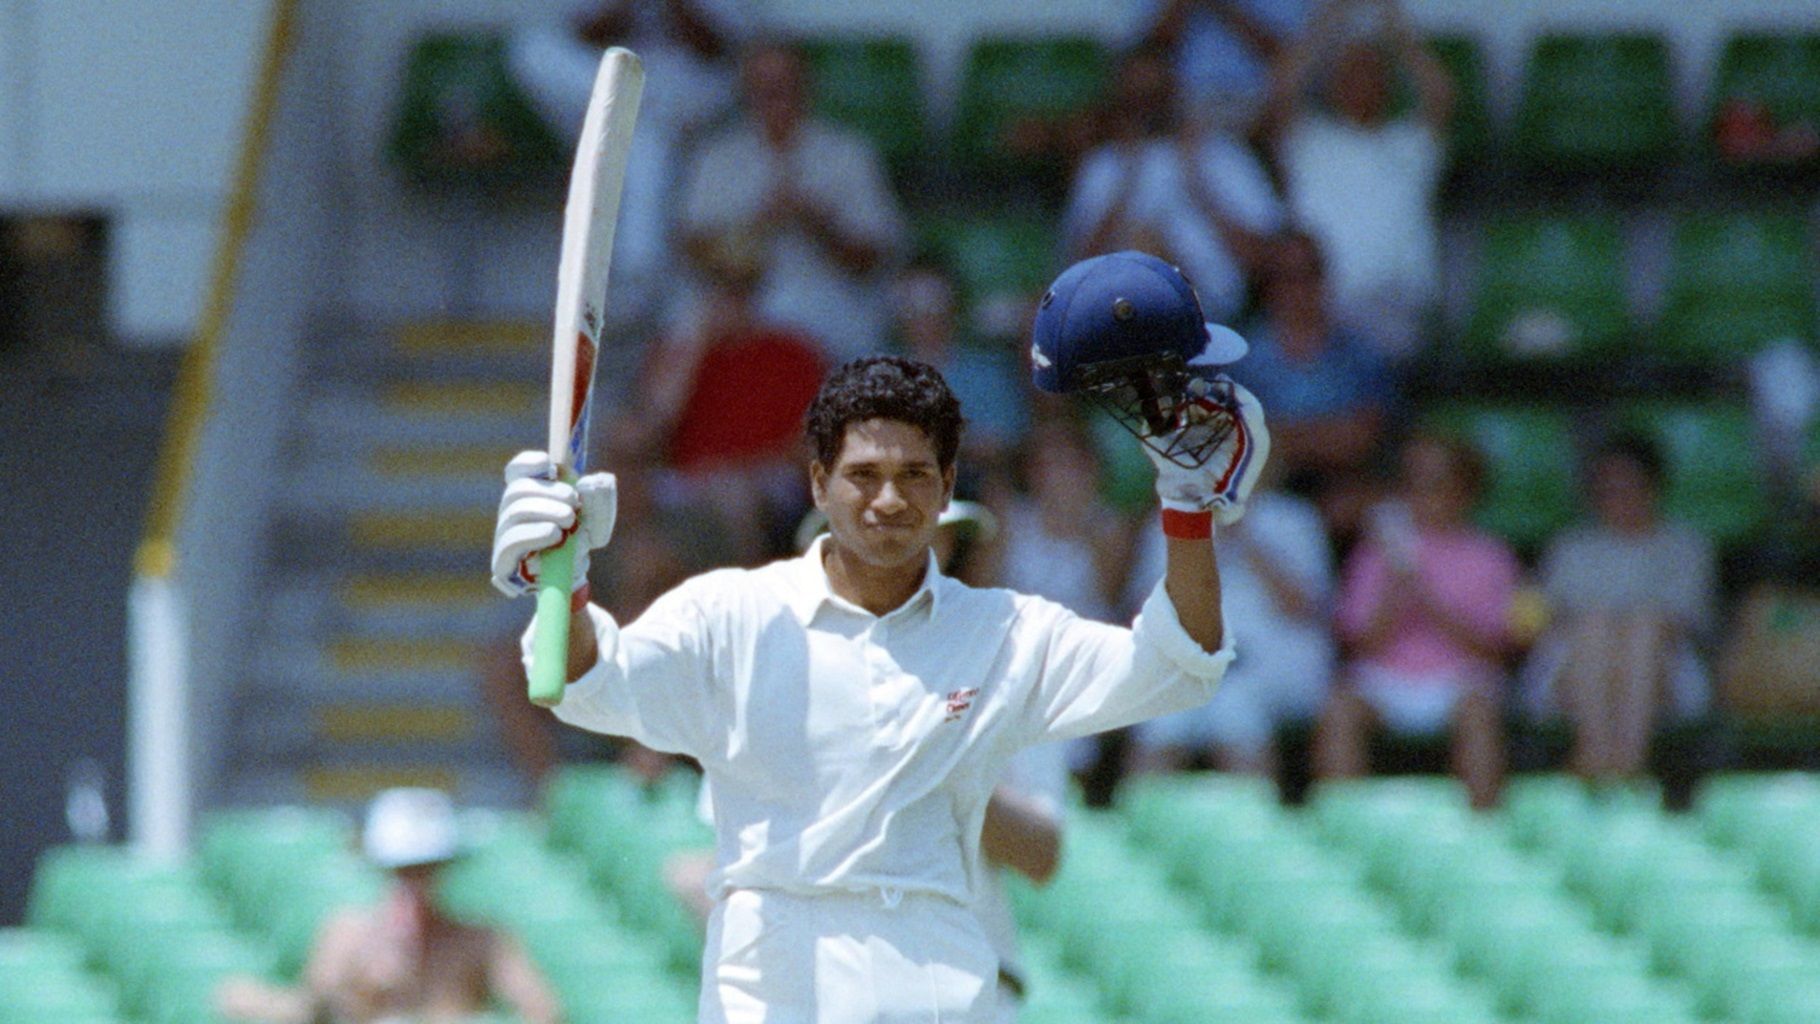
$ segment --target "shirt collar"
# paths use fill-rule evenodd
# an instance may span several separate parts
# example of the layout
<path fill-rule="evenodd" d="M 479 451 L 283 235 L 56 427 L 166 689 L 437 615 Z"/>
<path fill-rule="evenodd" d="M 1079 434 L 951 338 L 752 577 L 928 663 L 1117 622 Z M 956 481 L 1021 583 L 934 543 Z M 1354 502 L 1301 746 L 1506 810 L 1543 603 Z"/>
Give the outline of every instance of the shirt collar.
<path fill-rule="evenodd" d="M 825 533 L 816 538 L 802 556 L 797 560 L 794 585 L 786 603 L 801 623 L 807 627 L 823 604 L 836 604 L 849 608 L 855 607 L 833 593 L 822 560 L 822 552 L 828 538 Z M 927 552 L 927 567 L 919 588 L 899 607 L 878 618 L 882 619 L 909 613 L 925 605 L 930 618 L 935 615 L 939 607 L 940 595 L 946 584 L 946 579 L 940 571 L 933 549 Z"/>

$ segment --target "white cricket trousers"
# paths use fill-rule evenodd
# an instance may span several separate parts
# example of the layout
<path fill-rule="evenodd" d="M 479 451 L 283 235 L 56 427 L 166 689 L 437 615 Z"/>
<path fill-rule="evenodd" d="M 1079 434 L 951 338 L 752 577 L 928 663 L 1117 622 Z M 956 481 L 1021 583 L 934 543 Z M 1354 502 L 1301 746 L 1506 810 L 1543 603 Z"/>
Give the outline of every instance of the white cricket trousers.
<path fill-rule="evenodd" d="M 737 888 L 716 904 L 707 925 L 699 1024 L 997 1024 L 999 1020 L 998 958 L 977 918 L 965 906 L 941 897 L 883 892 L 807 896 Z"/>

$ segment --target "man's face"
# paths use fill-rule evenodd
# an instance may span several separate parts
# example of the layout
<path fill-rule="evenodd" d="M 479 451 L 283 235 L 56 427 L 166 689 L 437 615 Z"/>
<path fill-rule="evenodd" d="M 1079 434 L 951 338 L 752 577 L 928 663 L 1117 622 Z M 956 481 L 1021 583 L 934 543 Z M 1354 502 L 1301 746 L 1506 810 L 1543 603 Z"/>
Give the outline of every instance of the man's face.
<path fill-rule="evenodd" d="M 1392 97 L 1392 82 L 1382 52 L 1373 46 L 1356 45 L 1343 52 L 1335 64 L 1330 85 L 1329 100 L 1338 112 L 1355 123 L 1367 126 L 1375 126 L 1383 122 L 1389 114 Z"/>
<path fill-rule="evenodd" d="M 803 68 L 795 55 L 786 49 L 773 47 L 758 51 L 749 56 L 743 70 L 745 98 L 749 110 L 767 134 L 775 138 L 783 138 L 792 134 L 806 112 L 806 87 Z"/>
<path fill-rule="evenodd" d="M 812 461 L 810 471 L 815 505 L 827 516 L 833 541 L 866 564 L 881 568 L 897 567 L 924 560 L 952 491 L 955 470 L 940 468 L 932 439 L 918 427 L 898 420 L 872 419 L 848 424 L 840 452 L 831 468 Z"/>

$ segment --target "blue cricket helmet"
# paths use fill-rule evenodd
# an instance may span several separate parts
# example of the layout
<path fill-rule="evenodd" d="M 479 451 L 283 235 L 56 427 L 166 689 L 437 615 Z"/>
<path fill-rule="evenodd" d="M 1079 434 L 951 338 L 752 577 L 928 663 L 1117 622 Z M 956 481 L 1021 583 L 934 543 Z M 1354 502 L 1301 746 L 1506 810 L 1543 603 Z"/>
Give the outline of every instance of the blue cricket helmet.
<path fill-rule="evenodd" d="M 1211 373 L 1214 367 L 1237 361 L 1249 351 L 1246 342 L 1232 329 L 1206 322 L 1197 294 L 1178 268 L 1159 258 L 1133 249 L 1082 259 L 1058 276 L 1043 297 L 1034 323 L 1031 353 L 1034 382 L 1039 389 L 1056 394 L 1084 390 L 1114 367 L 1158 360 L 1177 361 L 1183 368 Z"/>

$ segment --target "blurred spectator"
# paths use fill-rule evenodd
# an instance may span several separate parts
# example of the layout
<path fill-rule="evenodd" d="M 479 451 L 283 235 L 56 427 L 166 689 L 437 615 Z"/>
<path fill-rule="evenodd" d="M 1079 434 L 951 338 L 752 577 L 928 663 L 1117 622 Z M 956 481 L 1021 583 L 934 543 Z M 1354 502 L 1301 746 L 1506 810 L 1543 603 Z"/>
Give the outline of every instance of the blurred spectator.
<path fill-rule="evenodd" d="M 900 274 L 893 286 L 894 333 L 905 354 L 936 367 L 959 399 L 968 419 L 965 440 L 968 457 L 981 459 L 986 466 L 1001 466 L 1029 430 L 1031 415 L 1024 367 L 1012 350 L 970 342 L 962 337 L 960 306 L 955 281 L 949 269 L 933 260 L 917 259 Z"/>
<path fill-rule="evenodd" d="M 1306 23 L 1312 0 L 1147 0 L 1137 5 L 1141 35 L 1139 47 L 1156 47 L 1169 55 L 1182 87 L 1189 114 L 1194 120 L 1247 136 L 1268 98 L 1271 68 L 1285 45 L 1295 39 Z"/>
<path fill-rule="evenodd" d="M 1244 302 L 1248 274 L 1265 256 L 1265 238 L 1282 227 L 1282 210 L 1266 172 L 1247 146 L 1226 132 L 1205 130 L 1182 120 L 1172 72 L 1160 51 L 1142 49 L 1125 58 L 1116 81 L 1112 138 L 1086 156 L 1075 178 L 1064 218 L 1064 233 L 1071 260 L 1128 247 L 1149 251 L 1175 262 L 1193 283 L 1208 316 L 1221 322 L 1233 319 Z"/>
<path fill-rule="evenodd" d="M 742 65 L 743 118 L 704 142 L 684 177 L 679 214 L 685 252 L 698 271 L 727 236 L 746 236 L 763 253 L 757 305 L 768 320 L 809 330 L 835 362 L 881 349 L 885 335 L 886 313 L 882 271 L 901 254 L 906 231 L 903 216 L 888 186 L 876 148 L 862 136 L 811 117 L 806 66 L 798 53 L 786 46 L 766 43 L 748 52 Z"/>
<path fill-rule="evenodd" d="M 1318 239 L 1329 256 L 1337 313 L 1369 330 L 1369 338 L 1391 358 L 1408 358 L 1420 346 L 1424 322 L 1440 295 L 1435 195 L 1443 168 L 1445 132 L 1453 107 L 1453 85 L 1444 68 L 1422 45 L 1395 0 L 1335 0 L 1319 13 L 1307 39 L 1287 53 L 1279 65 L 1272 100 L 1271 126 L 1287 201 L 1295 219 Z M 1400 68 L 1412 78 L 1416 100 L 1414 114 L 1397 113 L 1396 76 Z M 1305 93 L 1319 70 L 1324 70 L 1324 108 L 1311 108 Z M 1367 26 L 1382 38 L 1360 37 Z"/>
<path fill-rule="evenodd" d="M 1059 417 L 1037 425 L 1021 453 L 1023 493 L 1014 499 L 1007 515 L 1005 535 L 999 547 L 1000 562 L 995 568 L 999 584 L 1058 602 L 1086 618 L 1112 622 L 1127 566 L 1131 532 L 1100 498 L 1101 463 L 1090 439 L 1077 422 Z"/>
<path fill-rule="evenodd" d="M 628 419 L 638 424 L 628 442 L 644 434 L 643 451 L 661 453 L 661 463 L 670 469 L 671 500 L 740 512 L 728 524 L 735 532 L 734 562 L 749 565 L 786 552 L 790 531 L 808 503 L 799 455 L 804 415 L 829 366 L 812 338 L 799 329 L 769 321 L 756 303 L 762 257 L 750 236 L 723 236 L 704 243 L 700 260 L 705 289 L 692 317 L 652 347 Z"/>
<path fill-rule="evenodd" d="M 1719 102 L 1713 124 L 1715 149 L 1726 163 L 1744 165 L 1797 164 L 1811 162 L 1820 152 L 1820 126 L 1803 117 L 1778 117 L 1768 104 L 1747 95 L 1726 96 Z"/>
<path fill-rule="evenodd" d="M 1240 652 L 1210 702 L 1202 707 L 1140 724 L 1135 730 L 1136 770 L 1169 770 L 1191 767 L 1206 759 L 1219 770 L 1276 777 L 1278 765 L 1274 734 L 1285 724 L 1314 721 L 1329 693 L 1336 656 L 1330 613 L 1334 574 L 1329 544 L 1318 513 L 1309 503 L 1275 488 L 1282 466 L 1273 459 L 1266 466 L 1240 523 L 1218 529 L 1214 541 L 1219 566 L 1223 616 Z M 1162 573 L 1165 543 L 1159 531 L 1146 531 L 1126 593 L 1126 606 L 1137 607 Z"/>
<path fill-rule="evenodd" d="M 1716 598 L 1715 554 L 1709 540 L 1685 525 L 1664 521 L 1659 506 L 1664 479 L 1664 461 L 1654 445 L 1642 437 L 1620 435 L 1602 446 L 1588 465 L 1586 483 L 1594 520 L 1563 532 L 1550 543 L 1542 563 L 1541 582 L 1552 619 L 1525 666 L 1522 680 L 1526 702 L 1535 713 L 1564 716 L 1575 732 L 1569 768 L 1586 779 L 1606 781 L 1634 777 L 1645 771 L 1652 727 L 1666 716 L 1691 716 L 1706 709 L 1711 683 L 1697 647 L 1713 638 Z"/>
<path fill-rule="evenodd" d="M 286 989 L 239 976 L 223 981 L 217 1005 L 225 1018 L 281 1024 L 333 1021 L 337 1024 L 377 1024 L 400 1021 L 455 1022 L 489 1011 L 498 999 L 527 1024 L 556 1024 L 560 1009 L 542 976 L 512 939 L 490 930 L 446 917 L 435 896 L 441 869 L 460 855 L 455 809 L 445 794 L 430 789 L 391 789 L 376 795 L 369 808 L 363 838 L 367 858 L 393 875 L 392 889 L 377 906 L 342 910 L 321 925 L 299 986 Z"/>
<path fill-rule="evenodd" d="M 551 128 L 572 142 L 578 140 L 603 49 L 616 44 L 630 48 L 640 56 L 646 75 L 615 235 L 612 316 L 624 320 L 656 315 L 669 277 L 670 188 L 679 172 L 679 156 L 692 135 L 732 103 L 735 47 L 752 25 L 745 0 L 597 0 L 575 8 L 568 22 L 529 22 L 509 34 L 506 58 L 510 72 Z"/>
<path fill-rule="evenodd" d="M 1452 764 L 1477 808 L 1495 805 L 1505 769 L 1500 687 L 1503 660 L 1511 648 L 1509 621 L 1519 573 L 1517 558 L 1504 542 L 1471 526 L 1469 516 L 1484 487 L 1484 463 L 1475 448 L 1451 438 L 1417 435 L 1403 445 L 1401 499 L 1378 507 L 1367 535 L 1346 563 L 1338 600 L 1337 627 L 1351 659 L 1321 717 L 1315 741 L 1314 770 L 1319 778 L 1360 777 L 1369 771 L 1368 734 L 1378 725 L 1403 736 L 1433 736 L 1452 729 Z"/>
<path fill-rule="evenodd" d="M 1235 376 L 1256 395 L 1268 412 L 1272 441 L 1272 462 L 1281 463 L 1292 489 L 1312 494 L 1335 536 L 1349 544 L 1370 494 L 1369 467 L 1382 445 L 1389 415 L 1397 396 L 1391 369 L 1357 330 L 1334 320 L 1329 309 L 1321 247 L 1308 236 L 1294 232 L 1277 244 L 1263 276 L 1264 317 L 1249 334 L 1251 352 L 1235 369 Z"/>

